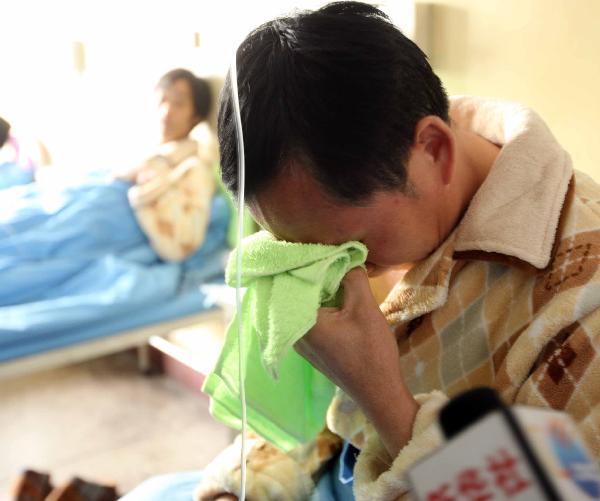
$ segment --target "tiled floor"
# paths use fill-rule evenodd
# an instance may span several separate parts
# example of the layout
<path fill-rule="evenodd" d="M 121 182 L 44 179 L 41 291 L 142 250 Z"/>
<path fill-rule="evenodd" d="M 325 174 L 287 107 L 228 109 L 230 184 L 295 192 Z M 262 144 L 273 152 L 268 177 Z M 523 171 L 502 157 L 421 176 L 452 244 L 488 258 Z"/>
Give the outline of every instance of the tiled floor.
<path fill-rule="evenodd" d="M 74 475 L 94 482 L 115 484 L 122 494 L 150 475 L 203 468 L 232 437 L 228 429 L 214 421 L 208 414 L 208 401 L 200 394 L 165 376 L 146 377 L 138 372 L 134 353 L 124 353 L 61 369 L 45 372 L 0 383 L 0 500 L 16 475 L 25 468 L 49 472 L 56 483 L 64 482 Z"/>

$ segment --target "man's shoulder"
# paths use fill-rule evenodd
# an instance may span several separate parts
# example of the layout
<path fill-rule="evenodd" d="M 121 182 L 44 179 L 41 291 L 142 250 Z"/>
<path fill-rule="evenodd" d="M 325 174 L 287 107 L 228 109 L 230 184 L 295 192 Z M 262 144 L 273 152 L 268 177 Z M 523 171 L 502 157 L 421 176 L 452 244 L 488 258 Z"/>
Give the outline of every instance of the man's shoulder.
<path fill-rule="evenodd" d="M 596 203 L 600 203 L 600 183 L 588 174 L 574 169 L 574 186 L 575 194 L 582 199 L 583 203 L 588 203 L 592 201 Z"/>
<path fill-rule="evenodd" d="M 595 287 L 600 285 L 600 275 L 598 271 L 600 263 L 600 185 L 587 175 L 583 173 L 575 171 L 563 208 L 550 262 L 538 277 L 537 281 L 539 288 L 536 298 L 544 303 L 560 293 L 571 289 L 575 290 L 589 287 L 592 283 Z"/>
<path fill-rule="evenodd" d="M 575 169 L 569 190 L 565 199 L 562 212 L 558 238 L 564 240 L 580 233 L 600 232 L 600 184 L 587 174 Z"/>

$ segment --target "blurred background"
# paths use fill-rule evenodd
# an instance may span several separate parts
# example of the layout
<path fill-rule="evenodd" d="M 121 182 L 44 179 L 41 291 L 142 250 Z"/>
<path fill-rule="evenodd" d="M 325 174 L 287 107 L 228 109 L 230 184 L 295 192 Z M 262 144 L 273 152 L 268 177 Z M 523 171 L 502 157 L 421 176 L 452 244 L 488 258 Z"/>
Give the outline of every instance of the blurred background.
<path fill-rule="evenodd" d="M 16 127 L 26 128 L 44 140 L 51 152 L 54 164 L 77 169 L 103 167 L 110 163 L 137 161 L 154 130 L 152 92 L 159 75 L 176 66 L 188 67 L 202 76 L 223 75 L 239 40 L 261 22 L 295 8 L 315 8 L 325 3 L 309 0 L 258 0 L 253 2 L 178 0 L 125 1 L 57 0 L 50 2 L 24 0 L 2 3 L 0 42 L 3 52 L 0 62 L 0 112 Z M 594 174 L 600 167 L 600 153 L 590 146 L 594 144 L 600 107 L 597 88 L 600 80 L 600 32 L 596 29 L 600 13 L 600 1 L 588 0 L 437 0 L 425 3 L 408 0 L 390 0 L 377 2 L 407 34 L 413 36 L 430 57 L 433 65 L 443 79 L 450 94 L 476 94 L 520 101 L 538 110 L 574 158 L 576 167 Z"/>

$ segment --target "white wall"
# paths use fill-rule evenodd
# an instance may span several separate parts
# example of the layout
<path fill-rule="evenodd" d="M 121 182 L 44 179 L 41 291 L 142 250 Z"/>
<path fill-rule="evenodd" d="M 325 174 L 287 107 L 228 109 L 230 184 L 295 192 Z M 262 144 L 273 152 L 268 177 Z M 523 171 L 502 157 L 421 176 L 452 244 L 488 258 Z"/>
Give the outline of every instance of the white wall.
<path fill-rule="evenodd" d="M 202 1 L 198 0 L 22 0 L 2 3 L 2 27 L 0 34 L 0 115 L 39 134 L 48 144 L 57 164 L 77 169 L 136 163 L 153 143 L 155 128 L 153 86 L 160 75 L 175 66 L 185 66 L 203 75 L 224 74 L 237 44 L 246 33 L 266 20 L 295 8 L 315 8 L 326 2 L 313 0 Z M 594 148 L 598 129 L 600 68 L 600 0 L 432 0 L 429 49 L 433 65 L 445 82 L 449 92 L 485 95 L 517 100 L 538 109 L 573 156 L 577 167 L 600 177 L 600 150 Z M 378 2 L 406 32 L 412 30 L 411 0 L 390 0 Z M 85 71 L 79 75 L 76 70 L 72 43 L 82 42 L 85 54 Z M 200 48 L 195 47 L 195 33 L 200 34 Z"/>
<path fill-rule="evenodd" d="M 600 181 L 600 151 L 599 145 L 600 114 L 600 0 L 433 0 L 433 8 L 431 56 L 434 67 L 445 82 L 449 93 L 493 96 L 521 102 L 536 109 L 545 119 L 560 141 L 572 155 L 575 167 L 589 173 Z"/>

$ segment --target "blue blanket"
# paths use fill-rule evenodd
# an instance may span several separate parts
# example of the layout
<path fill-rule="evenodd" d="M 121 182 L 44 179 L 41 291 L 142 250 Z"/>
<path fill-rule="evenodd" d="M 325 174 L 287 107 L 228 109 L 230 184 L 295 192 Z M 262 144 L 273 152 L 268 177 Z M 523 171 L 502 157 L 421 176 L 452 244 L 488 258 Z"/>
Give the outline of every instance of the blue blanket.
<path fill-rule="evenodd" d="M 198 311 L 206 307 L 198 291 L 199 284 L 212 280 L 222 280 L 226 236 L 229 214 L 225 198 L 219 194 L 213 199 L 211 219 L 204 244 L 196 253 L 182 263 L 168 263 L 161 260 L 151 247 L 136 221 L 127 199 L 128 183 L 97 178 L 75 185 L 49 188 L 34 184 L 2 190 L 0 198 L 0 349 L 33 343 L 42 338 L 50 339 L 83 330 L 102 333 L 105 329 L 97 327 L 102 324 L 131 327 L 133 318 L 140 317 L 138 325 Z"/>
<path fill-rule="evenodd" d="M 22 166 L 14 162 L 5 162 L 0 164 L 0 189 L 5 189 L 14 186 L 21 185 L 33 182 L 34 178 L 33 171 Z"/>

